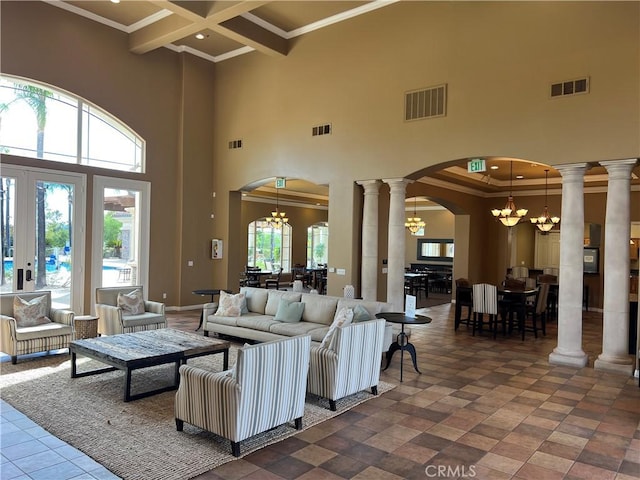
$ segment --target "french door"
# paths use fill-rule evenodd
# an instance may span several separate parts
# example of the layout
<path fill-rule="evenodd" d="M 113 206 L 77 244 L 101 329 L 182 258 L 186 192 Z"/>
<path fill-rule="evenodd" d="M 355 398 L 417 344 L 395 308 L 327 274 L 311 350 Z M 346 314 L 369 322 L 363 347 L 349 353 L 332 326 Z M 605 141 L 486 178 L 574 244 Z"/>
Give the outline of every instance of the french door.
<path fill-rule="evenodd" d="M 0 292 L 51 291 L 53 306 L 57 308 L 69 308 L 78 313 L 83 312 L 84 266 L 84 232 L 86 177 L 80 174 L 16 166 L 9 166 L 5 164 L 0 171 L 0 242 L 2 253 L 2 264 L 0 268 Z"/>
<path fill-rule="evenodd" d="M 148 281 L 150 188 L 149 182 L 98 176 L 94 176 L 93 181 L 92 278 L 92 291 L 99 287 L 138 285 L 147 286 Z M 146 287 L 142 289 L 145 296 L 149 294 Z M 92 309 L 96 299 L 92 298 Z"/>

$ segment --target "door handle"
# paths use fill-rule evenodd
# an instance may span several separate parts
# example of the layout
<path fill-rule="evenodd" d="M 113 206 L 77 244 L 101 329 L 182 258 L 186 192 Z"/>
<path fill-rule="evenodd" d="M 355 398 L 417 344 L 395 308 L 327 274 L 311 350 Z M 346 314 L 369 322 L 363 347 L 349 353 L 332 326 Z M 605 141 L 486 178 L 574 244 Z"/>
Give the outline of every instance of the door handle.
<path fill-rule="evenodd" d="M 23 290 L 23 285 L 24 269 L 20 268 L 21 269 L 17 269 L 17 290 Z"/>
<path fill-rule="evenodd" d="M 26 272 L 26 281 L 32 281 L 32 271 L 31 269 L 27 269 Z"/>

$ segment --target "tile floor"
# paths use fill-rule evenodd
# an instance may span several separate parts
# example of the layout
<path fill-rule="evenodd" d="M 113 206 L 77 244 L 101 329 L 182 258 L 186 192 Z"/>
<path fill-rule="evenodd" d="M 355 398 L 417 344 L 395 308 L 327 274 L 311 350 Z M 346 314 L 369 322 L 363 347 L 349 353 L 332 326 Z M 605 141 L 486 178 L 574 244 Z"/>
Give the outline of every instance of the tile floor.
<path fill-rule="evenodd" d="M 548 354 L 557 346 L 555 322 L 549 323 L 546 337 L 535 338 L 529 332 L 523 343 L 518 335 L 494 340 L 486 333 L 474 337 L 464 324 L 456 333 L 453 329 L 453 307 L 444 305 L 429 308 L 425 312 L 433 318 L 432 324 L 414 327 L 411 339 L 417 349 L 420 374 L 414 371 L 408 358 L 404 357 L 404 382 L 399 382 L 399 351 L 394 357 L 389 368 L 380 375 L 382 380 L 398 384 L 395 389 L 295 436 L 196 477 L 200 480 L 279 479 L 440 479 L 471 478 L 495 480 L 506 479 L 568 479 L 627 480 L 640 478 L 640 391 L 636 379 L 593 370 L 593 362 L 601 350 L 602 316 L 599 312 L 584 312 L 583 347 L 589 358 L 589 366 L 583 369 L 553 366 L 547 363 Z M 82 468 L 93 461 L 80 455 L 26 420 L 16 420 L 16 411 L 2 404 L 2 478 L 114 478 L 110 473 L 87 467 L 76 475 L 47 477 L 45 468 L 38 468 L 37 456 L 47 458 L 54 453 L 68 460 L 56 463 L 62 468 Z M 15 437 L 6 428 L 29 434 L 44 450 L 23 455 L 25 451 L 3 440 Z M 197 326 L 199 311 L 168 314 L 170 327 L 191 330 Z M 13 477 L 9 472 L 22 465 L 28 470 L 23 476 Z"/>

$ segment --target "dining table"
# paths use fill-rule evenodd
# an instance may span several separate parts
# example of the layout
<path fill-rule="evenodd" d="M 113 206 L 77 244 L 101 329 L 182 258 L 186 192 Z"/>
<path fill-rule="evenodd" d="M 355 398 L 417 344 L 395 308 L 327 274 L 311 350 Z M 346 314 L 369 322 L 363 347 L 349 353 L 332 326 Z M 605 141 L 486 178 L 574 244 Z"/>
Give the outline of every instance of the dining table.
<path fill-rule="evenodd" d="M 524 325 L 526 317 L 528 300 L 536 296 L 538 290 L 537 288 L 513 289 L 499 288 L 497 292 L 500 298 L 499 305 L 501 306 L 503 319 L 508 315 L 509 317 L 509 331 L 511 332 L 513 325 L 513 315 L 516 315 L 519 329 L 524 329 Z"/>

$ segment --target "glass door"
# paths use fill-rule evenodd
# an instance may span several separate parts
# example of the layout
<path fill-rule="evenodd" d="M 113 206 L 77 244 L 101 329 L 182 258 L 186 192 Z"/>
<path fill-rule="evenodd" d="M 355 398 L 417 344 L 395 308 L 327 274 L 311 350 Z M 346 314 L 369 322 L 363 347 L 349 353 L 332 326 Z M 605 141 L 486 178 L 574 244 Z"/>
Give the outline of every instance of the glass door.
<path fill-rule="evenodd" d="M 94 180 L 93 231 L 92 280 L 93 288 L 135 285 L 146 285 L 148 277 L 149 202 L 150 184 L 147 182 L 96 176 Z M 143 293 L 148 294 L 146 287 Z"/>
<path fill-rule="evenodd" d="M 84 240 L 81 227 L 84 216 L 84 191 L 85 179 L 83 175 L 3 165 L 0 180 L 0 227 L 2 259 L 0 270 L 0 291 L 51 291 L 53 306 L 57 308 L 70 308 L 76 312 L 82 312 L 83 294 L 83 276 Z"/>

